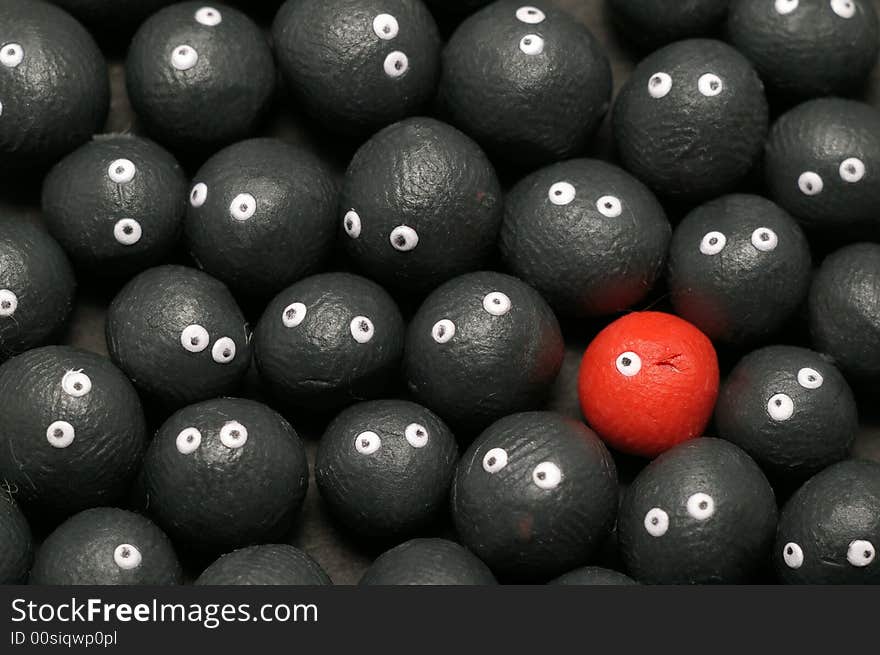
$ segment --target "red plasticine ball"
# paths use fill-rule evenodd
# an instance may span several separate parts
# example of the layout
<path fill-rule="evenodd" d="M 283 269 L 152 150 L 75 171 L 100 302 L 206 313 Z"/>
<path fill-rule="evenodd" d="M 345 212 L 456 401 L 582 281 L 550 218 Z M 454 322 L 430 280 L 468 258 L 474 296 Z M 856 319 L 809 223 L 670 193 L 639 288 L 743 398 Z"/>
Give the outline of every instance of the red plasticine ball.
<path fill-rule="evenodd" d="M 589 424 L 608 445 L 624 453 L 653 457 L 681 442 L 701 436 L 712 414 L 718 393 L 719 375 L 717 357 L 711 341 L 693 325 L 673 315 L 659 312 L 639 312 L 627 315 L 610 324 L 596 336 L 585 352 L 579 374 L 579 396 L 583 413 Z"/>

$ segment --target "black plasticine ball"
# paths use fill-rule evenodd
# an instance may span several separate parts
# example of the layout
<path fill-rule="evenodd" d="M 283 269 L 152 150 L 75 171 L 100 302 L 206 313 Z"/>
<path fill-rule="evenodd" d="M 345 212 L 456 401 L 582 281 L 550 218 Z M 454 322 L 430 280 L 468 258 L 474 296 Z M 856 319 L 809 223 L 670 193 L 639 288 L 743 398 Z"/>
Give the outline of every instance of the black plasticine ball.
<path fill-rule="evenodd" d="M 638 584 L 635 580 L 624 574 L 617 571 L 595 566 L 588 566 L 573 570 L 551 581 L 549 584 L 575 586 L 629 586 Z"/>
<path fill-rule="evenodd" d="M 727 27 L 727 35 L 732 44 L 752 61 L 769 88 L 786 96 L 800 98 L 844 94 L 856 91 L 869 75 L 877 60 L 880 31 L 875 4 L 870 0 L 732 0 Z"/>
<path fill-rule="evenodd" d="M 102 507 L 83 511 L 68 519 L 47 537 L 37 552 L 29 582 L 35 585 L 145 585 L 160 586 L 180 584 L 182 576 L 179 562 L 169 539 L 157 526 L 141 515 L 120 509 Z"/>
<path fill-rule="evenodd" d="M 420 538 L 405 542 L 380 555 L 366 571 L 360 581 L 360 585 L 400 586 L 405 585 L 459 585 L 480 586 L 493 585 L 497 583 L 490 569 L 478 558 L 462 546 L 454 542 L 437 538 Z"/>
<path fill-rule="evenodd" d="M 98 136 L 59 162 L 44 180 L 42 194 L 42 210 L 47 227 L 77 265 L 101 275 L 120 275 L 143 269 L 164 259 L 174 247 L 180 234 L 185 208 L 186 179 L 180 166 L 171 154 L 150 141 L 129 135 Z"/>
<path fill-rule="evenodd" d="M 326 585 L 331 584 L 330 578 L 317 562 L 306 553 L 290 545 L 282 544 L 267 544 L 247 547 L 225 554 L 205 569 L 194 583 L 196 585 L 218 585 L 222 586 L 239 585 Z"/>
<path fill-rule="evenodd" d="M 47 516 L 66 516 L 86 508 L 112 504 L 123 499 L 138 470 L 147 442 L 147 427 L 137 393 L 125 375 L 105 357 L 79 349 L 63 346 L 49 346 L 29 351 L 6 362 L 0 370 L 0 478 L 17 487 L 16 499 L 24 506 Z"/>
<path fill-rule="evenodd" d="M 748 61 L 730 46 L 715 40 L 695 39 L 675 43 L 655 52 L 639 63 L 619 94 L 613 113 L 613 131 L 618 150 L 625 167 L 659 194 L 670 198 L 691 201 L 705 200 L 730 190 L 747 175 L 761 154 L 768 127 L 768 108 L 762 83 Z"/>
<path fill-rule="evenodd" d="M 716 32 L 726 17 L 730 0 L 690 0 L 671 3 L 665 0 L 608 0 L 614 22 L 628 40 L 645 49 L 652 49 L 676 41 L 689 38 L 709 36 Z"/>
<path fill-rule="evenodd" d="M 550 412 L 528 412 L 508 416 L 496 422 L 480 435 L 463 456 L 457 470 L 452 493 L 452 510 L 455 526 L 462 542 L 499 574 L 514 580 L 546 580 L 587 562 L 603 544 L 613 528 L 618 502 L 618 488 L 615 464 L 605 446 L 591 430 L 578 421 Z"/>
<path fill-rule="evenodd" d="M 315 477 L 322 497 L 335 517 L 353 533 L 368 538 L 406 537 L 430 524 L 445 508 L 458 457 L 458 450 L 453 433 L 435 414 L 417 404 L 401 400 L 379 400 L 358 404 L 345 410 L 329 425 L 319 444 L 315 465 Z"/>
<path fill-rule="evenodd" d="M 197 173 L 190 192 L 186 223 L 186 240 L 191 254 L 199 266 L 245 296 L 269 297 L 319 267 L 331 252 L 336 234 L 336 184 L 331 173 L 317 157 L 305 150 L 274 139 L 262 138 L 237 143 L 214 155 Z"/>
<path fill-rule="evenodd" d="M 0 178 L 4 179 L 35 169 L 46 168 L 102 130 L 109 107 L 109 81 L 106 63 L 94 40 L 83 27 L 65 12 L 49 4 L 32 0 L 0 0 L 0 14 L 3 18 L 0 28 Z"/>
<path fill-rule="evenodd" d="M 545 1 L 524 6 L 519 0 L 499 0 L 463 21 L 444 48 L 441 82 L 439 94 L 442 105 L 454 124 L 474 138 L 494 156 L 518 167 L 531 169 L 582 153 L 607 112 L 611 97 L 612 81 L 609 63 L 598 42 L 584 26 Z"/>
<path fill-rule="evenodd" d="M 858 412 L 852 392 L 842 375 L 826 357 L 807 349 L 788 346 L 772 346 L 752 352 L 738 363 L 723 385 L 716 410 L 716 423 L 720 436 L 738 445 L 748 452 L 769 475 L 791 480 L 803 480 L 847 456 L 858 431 Z"/>
<path fill-rule="evenodd" d="M 419 113 L 433 98 L 439 74 L 441 41 L 434 19 L 421 0 L 289 0 L 277 14 L 272 29 L 280 68 L 296 101 L 306 112 L 333 132 L 364 136 L 405 117 Z"/>
<path fill-rule="evenodd" d="M 358 150 L 347 171 L 339 204 L 343 238 L 348 255 L 370 276 L 383 283 L 412 292 L 426 291 L 456 275 L 480 268 L 493 253 L 502 215 L 502 192 L 492 165 L 477 144 L 455 128 L 430 118 L 412 118 L 386 128 Z"/>
<path fill-rule="evenodd" d="M 742 345 L 765 339 L 778 332 L 802 304 L 808 293 L 812 271 L 809 244 L 797 222 L 777 205 L 759 196 L 747 195 L 730 195 L 716 199 L 692 211 L 675 229 L 670 248 L 667 279 L 672 303 L 678 315 L 692 323 L 714 341 L 727 344 Z"/>
<path fill-rule="evenodd" d="M 0 221 L 0 362 L 15 354 L 49 342 L 60 335 L 66 325 L 73 308 L 76 286 L 73 270 L 63 251 L 44 229 L 17 217 L 3 217 Z"/>
<path fill-rule="evenodd" d="M 774 492 L 758 466 L 744 451 L 727 441 L 704 437 L 677 446 L 658 457 L 639 474 L 624 495 L 618 519 L 618 532 L 621 554 L 630 575 L 640 582 L 658 584 L 678 584 L 737 583 L 748 582 L 765 561 L 772 545 L 777 515 Z"/>
<path fill-rule="evenodd" d="M 409 326 L 404 357 L 405 378 L 416 399 L 437 413 L 455 429 L 471 432 L 481 430 L 497 419 L 513 412 L 537 408 L 545 398 L 561 367 L 564 347 L 559 325 L 551 309 L 536 291 L 516 278 L 493 272 L 477 272 L 463 275 L 443 284 L 424 301 Z"/>
<path fill-rule="evenodd" d="M 880 464 L 872 461 L 848 460 L 829 467 L 806 482 L 782 508 L 773 555 L 776 570 L 781 581 L 791 584 L 880 584 L 880 561 L 877 557 L 877 549 L 880 545 Z"/>
<path fill-rule="evenodd" d="M 149 16 L 163 7 L 172 4 L 175 0 L 48 0 L 68 11 L 101 38 L 106 38 L 115 43 L 119 38 L 127 37 Z"/>
<path fill-rule="evenodd" d="M 234 391 L 249 368 L 251 360 L 250 331 L 240 310 L 227 288 L 212 277 L 193 268 L 167 265 L 147 270 L 132 279 L 117 295 L 109 307 L 106 324 L 106 335 L 110 356 L 129 376 L 140 390 L 167 407 L 174 408 Z"/>
<path fill-rule="evenodd" d="M 630 308 L 644 299 L 662 272 L 671 231 L 663 208 L 648 188 L 620 168 L 597 160 L 573 160 L 551 166 L 531 174 L 516 185 L 506 196 L 500 244 L 503 259 L 512 272 L 536 288 L 558 313 L 577 317 L 612 314 Z"/>
<path fill-rule="evenodd" d="M 877 224 L 877 208 L 880 204 L 880 112 L 869 105 L 845 99 L 825 98 L 803 103 L 780 117 L 771 130 L 767 145 L 764 165 L 766 182 L 772 198 L 801 221 L 806 229 L 834 239 L 880 238 L 880 228 Z"/>
<path fill-rule="evenodd" d="M 142 481 L 150 513 L 176 542 L 201 551 L 222 552 L 245 545 L 269 542 L 287 535 L 302 505 L 308 485 L 308 470 L 304 448 L 298 435 L 286 420 L 265 405 L 250 400 L 223 398 L 191 405 L 172 415 L 158 431 L 145 456 Z"/>
<path fill-rule="evenodd" d="M 844 247 L 827 257 L 814 277 L 809 296 L 809 322 L 813 344 L 816 349 L 831 356 L 844 373 L 860 381 L 880 381 L 880 297 L 876 291 L 880 286 L 880 244 L 860 243 Z"/>
<path fill-rule="evenodd" d="M 5 489 L 0 489 L 0 585 L 25 584 L 31 565 L 34 547 L 30 528 L 25 517 L 14 500 Z"/>
<path fill-rule="evenodd" d="M 256 129 L 269 105 L 275 87 L 275 68 L 271 50 L 260 28 L 240 11 L 221 4 L 206 6 L 198 2 L 184 2 L 166 8 L 153 15 L 138 30 L 130 46 L 126 62 L 126 83 L 132 106 L 147 130 L 155 139 L 173 149 L 201 153 L 247 137 Z"/>
<path fill-rule="evenodd" d="M 254 334 L 255 360 L 263 381 L 276 398 L 286 406 L 322 411 L 336 409 L 360 400 L 380 396 L 395 378 L 404 347 L 405 323 L 393 299 L 378 285 L 364 278 L 346 273 L 326 273 L 301 280 L 279 294 L 270 302 L 258 324 Z"/>

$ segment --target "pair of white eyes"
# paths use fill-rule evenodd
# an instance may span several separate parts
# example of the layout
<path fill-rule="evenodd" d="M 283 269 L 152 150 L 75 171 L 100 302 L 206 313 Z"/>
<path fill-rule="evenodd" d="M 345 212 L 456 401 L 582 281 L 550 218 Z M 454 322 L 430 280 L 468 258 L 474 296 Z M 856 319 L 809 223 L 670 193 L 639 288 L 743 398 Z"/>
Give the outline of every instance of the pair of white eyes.
<path fill-rule="evenodd" d="M 243 193 L 237 195 L 230 204 L 229 209 L 230 216 L 237 221 L 245 221 L 251 218 L 255 214 L 257 207 L 257 203 L 255 197 L 249 193 Z M 190 193 L 190 203 L 192 207 L 197 208 L 201 207 L 206 203 L 208 190 L 207 185 L 203 183 L 197 183 L 192 189 Z"/>
<path fill-rule="evenodd" d="M 120 569 L 129 570 L 137 568 L 142 562 L 142 554 L 138 548 L 130 544 L 120 544 L 114 550 L 113 558 L 115 563 Z"/>
<path fill-rule="evenodd" d="M 846 19 L 852 18 L 856 12 L 856 8 L 855 3 L 851 0 L 831 0 L 830 5 L 835 14 Z M 799 0 L 775 0 L 775 9 L 779 14 L 784 15 L 790 14 L 798 8 L 799 4 Z"/>
<path fill-rule="evenodd" d="M 686 510 L 691 517 L 699 521 L 705 521 L 714 515 L 715 509 L 714 499 L 710 495 L 700 492 L 689 497 L 686 503 Z M 662 537 L 669 529 L 669 514 L 661 508 L 655 507 L 647 512 L 643 522 L 646 530 L 652 537 Z"/>
<path fill-rule="evenodd" d="M 751 238 L 752 245 L 758 250 L 764 252 L 770 252 L 776 249 L 779 242 L 777 234 L 771 228 L 761 227 L 753 231 Z M 702 254 L 711 256 L 719 253 L 726 247 L 727 241 L 727 236 L 718 231 L 711 231 L 702 238 L 699 249 Z"/>
<path fill-rule="evenodd" d="M 847 554 L 847 560 L 852 566 L 860 568 L 868 566 L 874 561 L 876 554 L 876 550 L 871 542 L 867 540 L 854 540 L 848 545 Z M 783 548 L 783 559 L 786 565 L 792 569 L 797 569 L 801 567 L 805 560 L 804 554 L 802 549 L 796 542 L 788 542 Z"/>
<path fill-rule="evenodd" d="M 379 39 L 388 41 L 392 40 L 398 36 L 400 28 L 397 20 L 393 15 L 387 14 L 379 14 L 373 20 L 372 27 L 375 34 Z M 387 55 L 383 63 L 383 68 L 386 75 L 391 78 L 398 78 L 404 75 L 408 71 L 409 65 L 408 55 L 401 51 L 393 51 Z"/>
<path fill-rule="evenodd" d="M 248 432 L 246 427 L 237 421 L 229 421 L 222 426 L 220 432 L 220 440 L 223 445 L 230 449 L 237 449 L 242 447 L 247 442 L 248 436 Z M 202 442 L 202 434 L 196 427 L 188 427 L 181 431 L 176 438 L 176 448 L 180 453 L 185 455 L 193 453 L 198 449 Z"/>
<path fill-rule="evenodd" d="M 853 157 L 845 160 L 839 166 L 839 176 L 844 182 L 853 184 L 861 181 L 864 177 L 866 172 L 866 168 L 864 163 L 861 159 Z M 820 194 L 824 189 L 824 181 L 820 175 L 810 170 L 799 175 L 798 186 L 801 192 L 808 196 L 814 196 Z"/>
<path fill-rule="evenodd" d="M 373 323 L 368 317 L 362 316 L 357 316 L 350 321 L 350 332 L 355 341 L 362 344 L 367 343 L 372 340 L 375 333 L 375 328 Z M 288 328 L 293 328 L 298 326 L 305 320 L 308 310 L 305 304 L 300 302 L 294 302 L 285 307 L 282 313 L 282 324 Z"/>
<path fill-rule="evenodd" d="M 540 54 L 544 51 L 545 43 L 544 39 L 540 36 L 536 34 L 527 34 L 520 40 L 519 47 L 522 52 L 528 55 L 536 55 Z M 516 18 L 521 22 L 532 25 L 540 24 L 546 19 L 546 15 L 540 10 L 532 6 L 524 6 L 517 9 L 516 14 Z"/>
<path fill-rule="evenodd" d="M 551 186 L 548 192 L 548 197 L 551 203 L 558 206 L 565 206 L 573 202 L 576 196 L 576 190 L 574 186 L 567 182 L 557 182 Z M 599 198 L 596 203 L 597 210 L 606 217 L 613 218 L 620 216 L 623 209 L 621 199 L 611 195 L 607 195 Z"/>
<path fill-rule="evenodd" d="M 389 240 L 392 247 L 401 252 L 408 252 L 414 250 L 417 246 L 419 242 L 419 236 L 416 230 L 409 226 L 401 225 L 394 228 L 389 235 Z M 358 213 L 352 209 L 347 212 L 343 218 L 343 229 L 350 238 L 356 239 L 360 236 L 362 229 L 362 222 Z"/>
<path fill-rule="evenodd" d="M 381 439 L 378 434 L 373 431 L 363 431 L 355 437 L 354 443 L 356 451 L 363 455 L 370 455 L 378 451 L 381 446 Z M 427 445 L 429 437 L 429 432 L 423 425 L 416 423 L 412 423 L 406 426 L 404 433 L 404 437 L 411 446 L 415 448 L 422 448 Z"/>
<path fill-rule="evenodd" d="M 16 43 L 8 43 L 0 47 L 0 64 L 10 68 L 15 68 L 22 62 L 24 55 L 24 51 L 21 45 Z"/>
<path fill-rule="evenodd" d="M 650 77 L 648 84 L 648 91 L 652 98 L 659 99 L 665 97 L 671 90 L 673 86 L 673 79 L 668 73 L 662 72 L 657 72 Z M 712 73 L 705 73 L 698 80 L 698 90 L 703 96 L 710 97 L 714 97 L 721 94 L 724 87 L 723 82 L 720 77 Z"/>
<path fill-rule="evenodd" d="M 192 69 L 197 64 L 199 57 L 198 52 L 191 45 L 183 44 L 174 48 L 171 55 L 171 63 L 174 68 L 180 71 L 186 71 Z"/>
<path fill-rule="evenodd" d="M 189 352 L 196 353 L 200 353 L 206 349 L 210 341 L 210 336 L 206 329 L 202 326 L 197 324 L 192 324 L 183 329 L 180 335 L 180 342 L 183 348 Z M 222 337 L 214 343 L 212 350 L 212 357 L 214 361 L 220 364 L 226 364 L 230 362 L 234 359 L 236 352 L 236 344 L 230 337 Z"/>
<path fill-rule="evenodd" d="M 792 399 L 789 395 L 782 393 L 777 393 L 768 400 L 767 407 L 767 411 L 770 417 L 776 421 L 785 421 L 791 418 L 794 412 L 794 404 Z M 799 370 L 797 377 L 799 385 L 806 389 L 817 389 L 821 387 L 824 381 L 823 377 L 817 370 L 807 367 Z"/>
<path fill-rule="evenodd" d="M 17 295 L 9 289 L 0 289 L 0 318 L 11 317 L 15 312 L 18 306 L 18 302 Z"/>
<path fill-rule="evenodd" d="M 483 299 L 482 305 L 484 310 L 488 313 L 494 316 L 502 316 L 508 313 L 512 308 L 512 302 L 508 296 L 502 292 L 498 291 L 494 291 L 486 295 Z M 432 328 L 431 333 L 433 340 L 440 344 L 447 343 L 455 336 L 456 330 L 456 326 L 452 320 L 444 318 L 436 322 Z"/>
<path fill-rule="evenodd" d="M 206 6 L 197 10 L 194 16 L 195 20 L 202 25 L 210 27 L 216 26 L 222 22 L 222 13 L 215 8 Z"/>
<path fill-rule="evenodd" d="M 551 490 L 557 487 L 560 483 L 562 479 L 562 473 L 560 468 L 556 464 L 546 461 L 538 464 L 532 471 L 532 480 L 535 485 L 541 489 L 546 490 Z M 506 467 L 509 460 L 508 453 L 503 448 L 491 448 L 484 456 L 482 463 L 483 469 L 490 474 L 494 474 L 500 471 Z"/>

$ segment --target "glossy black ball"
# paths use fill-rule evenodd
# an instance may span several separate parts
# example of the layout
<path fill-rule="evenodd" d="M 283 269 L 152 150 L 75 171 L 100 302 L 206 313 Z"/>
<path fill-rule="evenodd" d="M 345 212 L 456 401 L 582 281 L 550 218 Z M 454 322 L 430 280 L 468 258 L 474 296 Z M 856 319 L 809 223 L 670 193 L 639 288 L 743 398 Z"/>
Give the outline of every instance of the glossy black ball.
<path fill-rule="evenodd" d="M 284 544 L 266 544 L 247 547 L 225 554 L 204 570 L 193 584 L 202 586 L 207 585 L 231 586 L 236 585 L 255 585 L 259 586 L 274 585 L 296 586 L 301 585 L 326 585 L 331 584 L 330 578 L 317 562 L 304 552 L 292 546 Z"/>
<path fill-rule="evenodd" d="M 481 586 L 498 584 L 490 570 L 479 558 L 457 543 L 443 539 L 433 538 L 420 538 L 405 542 L 380 555 L 366 571 L 360 581 L 360 585 L 396 586 L 409 585 L 458 585 Z"/>
<path fill-rule="evenodd" d="M 688 0 L 684 2 L 669 3 L 664 0 L 609 0 L 608 4 L 612 13 L 612 18 L 627 40 L 645 49 L 653 49 L 666 44 L 683 39 L 709 36 L 716 32 L 726 17 L 730 0 Z"/>
<path fill-rule="evenodd" d="M 26 582 L 33 558 L 34 545 L 30 528 L 24 515 L 13 498 L 4 490 L 0 495 L 0 584 L 5 585 L 22 584 Z"/>
<path fill-rule="evenodd" d="M 557 585 L 578 586 L 625 586 L 638 585 L 639 583 L 623 573 L 613 570 L 595 566 L 588 566 L 573 570 L 551 581 L 549 584 Z"/>

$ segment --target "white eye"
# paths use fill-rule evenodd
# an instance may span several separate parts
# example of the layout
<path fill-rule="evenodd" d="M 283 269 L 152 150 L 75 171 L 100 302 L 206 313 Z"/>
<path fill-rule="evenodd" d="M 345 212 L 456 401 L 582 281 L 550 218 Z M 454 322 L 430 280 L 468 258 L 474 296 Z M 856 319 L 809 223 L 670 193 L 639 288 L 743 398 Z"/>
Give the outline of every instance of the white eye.
<path fill-rule="evenodd" d="M 751 236 L 751 244 L 758 250 L 764 252 L 769 252 L 775 250 L 778 244 L 778 237 L 774 231 L 768 228 L 762 227 L 755 230 Z"/>
<path fill-rule="evenodd" d="M 200 445 L 202 440 L 202 436 L 199 430 L 194 427 L 189 427 L 181 431 L 176 438 L 176 448 L 180 453 L 185 455 L 193 453 Z"/>
<path fill-rule="evenodd" d="M 419 241 L 418 233 L 411 227 L 402 225 L 393 229 L 389 237 L 391 245 L 398 251 L 405 252 L 415 249 Z"/>
<path fill-rule="evenodd" d="M 872 563 L 875 557 L 875 550 L 873 545 L 870 541 L 864 540 L 854 540 L 849 545 L 847 553 L 847 559 L 850 564 L 855 567 L 865 567 Z"/>
<path fill-rule="evenodd" d="M 703 521 L 709 519 L 715 512 L 714 499 L 706 493 L 696 493 L 689 497 L 686 504 L 686 508 L 689 515 L 698 520 Z"/>
<path fill-rule="evenodd" d="M 702 239 L 700 245 L 700 252 L 706 255 L 715 255 L 721 252 L 726 247 L 726 236 L 722 233 L 717 231 L 713 231 L 706 234 Z"/>
<path fill-rule="evenodd" d="M 228 364 L 234 360 L 236 353 L 236 344 L 230 337 L 222 337 L 214 343 L 212 350 L 212 357 L 215 362 L 219 364 Z"/>
<path fill-rule="evenodd" d="M 717 96 L 723 91 L 723 84 L 721 78 L 714 74 L 710 73 L 706 73 L 699 78 L 698 84 L 698 88 L 701 94 L 707 97 L 712 97 Z"/>
<path fill-rule="evenodd" d="M 555 205 L 562 206 L 570 204 L 574 199 L 576 195 L 576 191 L 574 186 L 567 182 L 557 182 L 550 187 L 548 195 L 551 202 Z"/>
<path fill-rule="evenodd" d="M 86 395 L 91 391 L 92 385 L 90 378 L 81 371 L 67 371 L 61 380 L 61 385 L 64 392 L 73 397 L 81 397 Z"/>
<path fill-rule="evenodd" d="M 423 426 L 416 423 L 412 423 L 407 426 L 405 430 L 405 437 L 409 444 L 415 448 L 421 448 L 427 445 L 429 435 L 427 429 Z"/>
<path fill-rule="evenodd" d="M 483 300 L 483 307 L 485 311 L 494 316 L 502 316 L 509 312 L 512 306 L 510 298 L 502 292 L 498 291 L 494 291 L 486 295 Z"/>
<path fill-rule="evenodd" d="M 516 10 L 516 18 L 520 21 L 527 24 L 541 24 L 546 18 L 545 13 L 539 9 L 533 6 L 522 6 Z"/>
<path fill-rule="evenodd" d="M 0 103 L 0 116 L 2 116 L 3 109 L 3 105 L 1 101 Z"/>
<path fill-rule="evenodd" d="M 248 438 L 248 432 L 245 426 L 236 421 L 229 421 L 223 425 L 220 431 L 220 439 L 222 444 L 228 448 L 235 449 L 242 447 L 246 442 Z"/>
<path fill-rule="evenodd" d="M 210 27 L 216 26 L 222 22 L 222 14 L 215 8 L 206 6 L 197 10 L 195 14 L 195 20 L 202 25 Z"/>
<path fill-rule="evenodd" d="M 822 386 L 824 379 L 820 373 L 814 369 L 806 367 L 799 370 L 797 378 L 800 385 L 807 389 L 816 389 Z"/>
<path fill-rule="evenodd" d="M 383 40 L 390 40 L 395 38 L 399 32 L 399 25 L 397 19 L 393 16 L 389 14 L 378 14 L 373 21 L 373 30 L 377 37 Z"/>
<path fill-rule="evenodd" d="M 775 8 L 777 12 L 781 15 L 786 15 L 792 12 L 797 8 L 799 4 L 799 0 L 775 0 Z"/>
<path fill-rule="evenodd" d="M 641 369 L 642 365 L 642 361 L 639 355 L 631 351 L 627 351 L 618 356 L 616 363 L 617 370 L 623 375 L 627 377 L 635 376 Z"/>
<path fill-rule="evenodd" d="M 654 98 L 659 99 L 664 97 L 672 90 L 673 81 L 670 75 L 664 72 L 657 72 L 649 78 L 648 87 L 649 94 Z"/>
<path fill-rule="evenodd" d="M 204 351 L 209 344 L 210 338 L 206 329 L 197 323 L 184 328 L 181 333 L 180 338 L 181 345 L 188 351 L 194 353 L 198 353 Z"/>
<path fill-rule="evenodd" d="M 434 340 L 438 343 L 446 343 L 454 337 L 456 330 L 455 324 L 450 319 L 442 319 L 434 324 L 431 332 Z"/>
<path fill-rule="evenodd" d="M 174 68 L 181 71 L 189 70 L 195 66 L 199 57 L 197 52 L 192 46 L 186 45 L 178 45 L 173 51 L 171 57 L 171 63 Z"/>
<path fill-rule="evenodd" d="M 790 396 L 781 393 L 773 395 L 769 400 L 767 406 L 767 411 L 771 418 L 776 421 L 786 421 L 794 414 L 794 405 Z"/>
<path fill-rule="evenodd" d="M 647 512 L 644 519 L 644 527 L 649 534 L 654 537 L 661 537 L 667 532 L 669 525 L 669 519 L 668 515 L 664 510 L 655 507 Z"/>
<path fill-rule="evenodd" d="M 282 317 L 283 326 L 290 328 L 300 325 L 306 317 L 307 311 L 305 304 L 298 302 L 294 302 L 289 305 L 283 310 Z"/>
<path fill-rule="evenodd" d="M 801 547 L 796 542 L 788 542 L 783 548 L 783 560 L 788 567 L 792 569 L 797 569 L 801 567 L 804 561 L 804 555 Z"/>
<path fill-rule="evenodd" d="M 519 46 L 522 52 L 528 55 L 537 55 L 543 53 L 545 43 L 543 38 L 535 34 L 528 34 L 521 39 Z"/>
<path fill-rule="evenodd" d="M 122 245 L 128 246 L 136 244 L 142 238 L 142 229 L 138 221 L 131 219 L 122 219 L 114 224 L 113 234 L 116 241 Z"/>
<path fill-rule="evenodd" d="M 244 193 L 236 196 L 231 203 L 229 210 L 233 219 L 240 221 L 244 221 L 250 219 L 256 211 L 256 200 L 252 194 Z"/>
<path fill-rule="evenodd" d="M 376 452 L 381 446 L 381 439 L 374 431 L 364 431 L 357 435 L 355 439 L 355 447 L 358 452 L 364 455 L 370 455 Z"/>
<path fill-rule="evenodd" d="M 798 180 L 798 185 L 802 193 L 808 196 L 815 196 L 822 192 L 824 185 L 822 178 L 814 172 L 808 172 L 801 173 Z"/>
<path fill-rule="evenodd" d="M 842 162 L 839 168 L 840 177 L 841 177 L 843 181 L 850 183 L 856 183 L 862 180 L 866 171 L 863 161 L 857 158 L 848 158 Z"/>
<path fill-rule="evenodd" d="M 129 544 L 120 544 L 114 551 L 114 561 L 122 570 L 129 570 L 137 568 L 142 563 L 142 556 L 138 548 Z"/>
<path fill-rule="evenodd" d="M 207 199 L 208 188 L 205 183 L 196 183 L 193 187 L 190 193 L 190 203 L 193 208 L 198 208 L 204 205 Z"/>
<path fill-rule="evenodd" d="M 551 462 L 542 462 L 535 467 L 532 473 L 532 479 L 535 485 L 544 490 L 551 490 L 557 487 L 561 481 L 562 477 L 561 471 L 557 465 Z"/>
<path fill-rule="evenodd" d="M 348 236 L 354 239 L 358 238 L 361 232 L 361 220 L 357 212 L 352 209 L 345 214 L 343 221 L 343 227 Z"/>
<path fill-rule="evenodd" d="M 108 175 L 111 180 L 118 184 L 124 184 L 130 182 L 134 177 L 136 173 L 136 168 L 133 162 L 127 159 L 119 159 L 112 162 L 108 168 Z"/>
<path fill-rule="evenodd" d="M 856 6 L 852 0 L 831 0 L 831 7 L 835 14 L 836 14 L 842 18 L 848 19 L 853 17 L 856 12 Z"/>
<path fill-rule="evenodd" d="M 18 305 L 18 300 L 16 294 L 7 289 L 0 289 L 0 317 L 11 317 L 15 312 Z"/>
<path fill-rule="evenodd" d="M 58 448 L 66 448 L 74 441 L 75 435 L 75 431 L 72 425 L 65 421 L 55 421 L 47 428 L 46 435 L 47 439 L 51 446 Z"/>
<path fill-rule="evenodd" d="M 482 463 L 483 468 L 487 473 L 494 474 L 506 467 L 508 463 L 508 454 L 503 448 L 491 448 L 484 456 Z"/>
<path fill-rule="evenodd" d="M 597 201 L 596 206 L 599 212 L 606 217 L 613 218 L 619 217 L 622 213 L 622 203 L 617 197 L 611 196 L 603 196 Z"/>
<path fill-rule="evenodd" d="M 405 53 L 398 51 L 394 51 L 387 56 L 384 62 L 383 67 L 386 74 L 387 75 L 392 78 L 398 78 L 404 75 L 408 70 L 409 64 L 407 55 Z"/>
<path fill-rule="evenodd" d="M 16 43 L 10 43 L 3 45 L 0 49 L 0 63 L 5 66 L 11 68 L 17 67 L 23 61 L 24 52 L 21 45 Z"/>
<path fill-rule="evenodd" d="M 350 331 L 356 342 L 363 344 L 367 343 L 374 337 L 374 326 L 372 322 L 369 318 L 362 316 L 356 316 L 350 323 Z"/>

